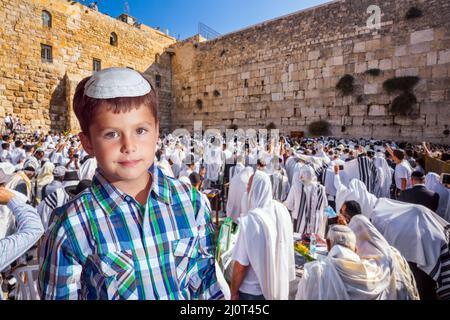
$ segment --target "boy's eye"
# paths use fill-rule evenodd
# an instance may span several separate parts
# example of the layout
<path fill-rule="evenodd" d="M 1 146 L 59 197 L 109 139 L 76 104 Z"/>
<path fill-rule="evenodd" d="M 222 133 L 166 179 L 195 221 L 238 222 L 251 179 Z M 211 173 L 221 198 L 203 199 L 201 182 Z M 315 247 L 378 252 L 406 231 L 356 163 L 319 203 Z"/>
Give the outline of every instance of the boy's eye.
<path fill-rule="evenodd" d="M 140 128 L 136 130 L 137 134 L 139 135 L 146 134 L 144 133 L 148 132 L 148 130 L 144 128 Z"/>
<path fill-rule="evenodd" d="M 103 136 L 108 139 L 112 139 L 118 137 L 118 133 L 114 131 L 110 132 L 108 132 Z"/>

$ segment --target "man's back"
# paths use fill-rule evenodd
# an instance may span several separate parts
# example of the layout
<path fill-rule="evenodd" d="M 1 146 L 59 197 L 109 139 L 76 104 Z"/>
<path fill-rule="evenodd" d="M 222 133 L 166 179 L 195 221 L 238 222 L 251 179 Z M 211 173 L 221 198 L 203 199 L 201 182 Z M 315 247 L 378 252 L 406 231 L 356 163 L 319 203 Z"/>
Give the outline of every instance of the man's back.
<path fill-rule="evenodd" d="M 429 190 L 423 185 L 417 185 L 412 188 L 402 192 L 399 199 L 400 201 L 409 203 L 422 205 L 426 207 L 435 212 L 437 210 L 439 203 L 439 195 L 436 193 Z"/>

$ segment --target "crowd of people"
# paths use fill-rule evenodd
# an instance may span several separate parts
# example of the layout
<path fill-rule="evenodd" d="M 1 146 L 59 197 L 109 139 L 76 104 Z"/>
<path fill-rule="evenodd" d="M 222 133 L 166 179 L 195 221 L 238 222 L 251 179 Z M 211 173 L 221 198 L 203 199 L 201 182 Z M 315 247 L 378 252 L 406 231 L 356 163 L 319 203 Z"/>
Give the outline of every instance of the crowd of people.
<path fill-rule="evenodd" d="M 450 194 L 448 181 L 439 174 L 425 171 L 424 155 L 449 162 L 450 148 L 445 145 L 400 143 L 370 139 L 344 139 L 335 137 L 303 138 L 261 136 L 249 137 L 221 134 L 196 136 L 168 134 L 160 137 L 151 130 L 157 130 L 157 110 L 141 106 L 154 103 L 152 87 L 134 70 L 110 68 L 82 81 L 75 92 L 74 107 L 82 131 L 80 135 L 39 130 L 26 134 L 16 131 L 12 115 L 7 115 L 0 145 L 0 270 L 4 283 L 8 283 L 10 271 L 20 264 L 38 260 L 39 269 L 38 290 L 41 299 L 187 299 L 284 300 L 289 298 L 295 282 L 295 299 L 450 299 Z M 232 250 L 232 274 L 228 280 L 214 258 L 218 226 L 213 226 L 207 191 L 214 188 L 220 189 L 223 214 L 231 218 L 238 231 Z M 294 237 L 312 236 L 327 244 L 327 255 L 305 264 L 301 278 L 296 280 Z M 116 105 L 100 107 L 108 99 L 123 98 L 122 85 L 128 87 L 135 80 L 134 91 L 121 101 L 126 107 L 120 111 Z M 109 80 L 118 90 L 102 91 Z"/>

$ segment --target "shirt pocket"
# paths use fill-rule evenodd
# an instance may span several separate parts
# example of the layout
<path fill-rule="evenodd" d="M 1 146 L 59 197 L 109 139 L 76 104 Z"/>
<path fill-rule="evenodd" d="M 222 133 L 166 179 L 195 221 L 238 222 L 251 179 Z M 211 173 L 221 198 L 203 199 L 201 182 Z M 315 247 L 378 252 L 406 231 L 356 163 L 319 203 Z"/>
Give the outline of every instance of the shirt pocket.
<path fill-rule="evenodd" d="M 130 249 L 125 251 L 109 252 L 105 254 L 93 255 L 89 257 L 85 270 L 88 277 L 88 293 L 87 297 L 90 299 L 111 300 L 138 300 L 137 285 L 133 255 Z"/>
<path fill-rule="evenodd" d="M 197 262 L 199 254 L 198 249 L 199 251 L 199 240 L 198 235 L 194 237 L 183 238 L 176 240 L 172 240 L 172 251 L 174 258 L 179 289 L 181 291 L 188 289 L 195 291 L 200 287 L 201 281 L 198 275 L 198 269 Z"/>

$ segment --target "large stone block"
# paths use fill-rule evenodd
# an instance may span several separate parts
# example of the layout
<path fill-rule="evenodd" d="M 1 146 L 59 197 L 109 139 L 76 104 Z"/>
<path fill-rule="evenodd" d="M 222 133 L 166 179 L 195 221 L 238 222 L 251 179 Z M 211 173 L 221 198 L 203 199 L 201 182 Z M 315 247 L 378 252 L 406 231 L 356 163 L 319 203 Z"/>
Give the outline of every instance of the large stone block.
<path fill-rule="evenodd" d="M 428 29 L 424 30 L 418 31 L 412 33 L 410 37 L 410 42 L 412 45 L 420 43 L 434 40 L 434 30 L 432 29 Z"/>

